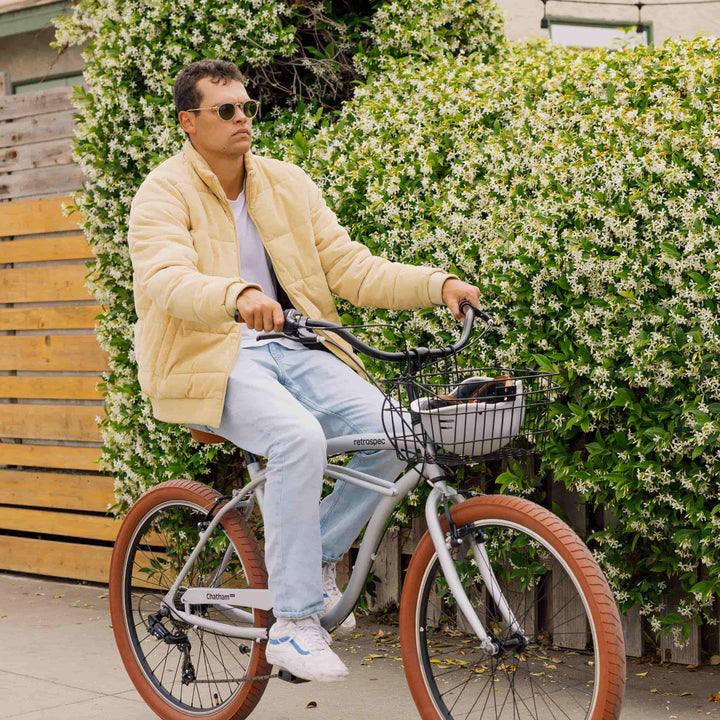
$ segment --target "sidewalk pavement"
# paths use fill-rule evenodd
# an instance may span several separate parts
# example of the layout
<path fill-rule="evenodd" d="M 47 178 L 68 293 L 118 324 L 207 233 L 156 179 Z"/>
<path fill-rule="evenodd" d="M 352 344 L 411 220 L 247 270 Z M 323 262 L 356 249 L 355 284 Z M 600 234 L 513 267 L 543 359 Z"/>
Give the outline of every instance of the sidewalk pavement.
<path fill-rule="evenodd" d="M 27 720 L 152 720 L 156 717 L 134 690 L 116 650 L 109 622 L 107 589 L 100 586 L 77 585 L 0 573 L 0 718 L 20 718 Z M 400 661 L 389 658 L 366 659 L 373 653 L 398 657 L 397 628 L 361 618 L 357 626 L 360 637 L 348 642 L 335 641 L 334 647 L 350 669 L 350 679 L 344 683 L 308 683 L 295 686 L 273 679 L 251 717 L 266 720 L 367 720 L 379 716 L 392 720 L 417 720 L 418 716 L 409 693 Z M 692 672 L 680 666 L 638 665 L 630 662 L 623 720 L 690 720 L 694 718 L 720 718 L 720 701 L 709 701 L 709 694 L 720 694 L 720 668 L 702 667 Z M 384 632 L 383 643 L 375 639 L 380 629 Z"/>

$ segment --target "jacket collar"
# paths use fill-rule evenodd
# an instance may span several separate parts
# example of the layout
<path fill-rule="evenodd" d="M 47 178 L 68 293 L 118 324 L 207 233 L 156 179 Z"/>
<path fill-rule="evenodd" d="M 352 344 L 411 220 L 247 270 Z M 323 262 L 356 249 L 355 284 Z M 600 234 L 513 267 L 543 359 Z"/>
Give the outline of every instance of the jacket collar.
<path fill-rule="evenodd" d="M 215 195 L 222 201 L 227 202 L 227 198 L 218 178 L 211 168 L 206 160 L 195 148 L 189 139 L 186 139 L 182 149 L 183 155 L 200 178 Z M 245 169 L 246 175 L 245 182 L 246 196 L 248 203 L 253 196 L 254 198 L 256 162 L 255 157 L 250 150 L 245 155 Z"/>

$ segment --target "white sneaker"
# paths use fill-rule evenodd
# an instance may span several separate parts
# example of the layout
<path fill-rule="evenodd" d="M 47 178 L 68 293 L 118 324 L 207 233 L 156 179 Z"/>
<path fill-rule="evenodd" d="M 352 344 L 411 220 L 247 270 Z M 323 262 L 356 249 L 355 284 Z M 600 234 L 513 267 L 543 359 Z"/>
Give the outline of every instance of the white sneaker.
<path fill-rule="evenodd" d="M 336 563 L 322 562 L 322 571 L 323 594 L 326 613 L 340 601 L 342 594 L 336 585 Z M 352 612 L 340 625 L 335 628 L 336 635 L 340 638 L 349 638 L 356 628 L 356 619 Z"/>
<path fill-rule="evenodd" d="M 333 642 L 330 636 L 314 616 L 298 620 L 278 619 L 270 628 L 266 652 L 266 658 L 269 663 L 283 668 L 299 678 L 329 682 L 345 680 L 349 672 L 345 665 L 329 646 Z"/>

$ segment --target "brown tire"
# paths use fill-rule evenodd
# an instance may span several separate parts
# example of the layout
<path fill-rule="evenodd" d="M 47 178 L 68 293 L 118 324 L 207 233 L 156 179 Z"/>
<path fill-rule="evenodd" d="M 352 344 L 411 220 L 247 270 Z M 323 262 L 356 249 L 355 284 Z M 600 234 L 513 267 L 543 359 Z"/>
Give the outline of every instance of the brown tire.
<path fill-rule="evenodd" d="M 467 529 L 462 548 L 453 551 L 465 590 L 486 630 L 506 645 L 496 657 L 484 651 L 455 605 L 443 576 L 429 532 L 424 534 L 413 555 L 402 589 L 399 625 L 405 674 L 414 701 L 423 720 L 466 718 L 587 718 L 591 720 L 616 720 L 620 715 L 624 693 L 626 668 L 623 635 L 617 607 L 604 575 L 582 540 L 560 519 L 541 506 L 521 498 L 498 495 L 473 498 L 451 508 L 451 518 L 460 531 Z M 505 620 L 480 577 L 468 543 L 479 527 L 483 530 L 478 543 L 488 551 L 496 578 L 523 632 Z M 520 636 L 527 646 L 510 647 Z M 441 522 L 445 533 L 448 527 L 444 515 Z"/>
<path fill-rule="evenodd" d="M 124 665 L 137 691 L 157 715 L 165 720 L 187 720 L 200 717 L 216 720 L 236 720 L 246 717 L 258 703 L 266 687 L 267 679 L 230 682 L 237 677 L 261 677 L 269 674 L 272 668 L 265 660 L 265 644 L 236 638 L 187 625 L 170 615 L 159 618 L 165 631 L 186 639 L 188 644 L 170 644 L 157 639 L 149 630 L 158 619 L 156 614 L 161 608 L 160 600 L 173 581 L 173 574 L 184 562 L 200 531 L 197 526 L 220 497 L 218 492 L 200 483 L 189 481 L 168 481 L 146 492 L 133 506 L 121 526 L 111 560 L 109 584 L 109 599 L 113 632 Z M 267 588 L 267 575 L 259 546 L 245 519 L 236 509 L 224 515 L 218 529 L 204 549 L 182 587 L 207 585 L 209 577 L 214 575 L 231 541 L 235 551 L 217 586 L 221 589 L 233 587 Z M 258 627 L 267 628 L 267 612 L 254 609 L 246 622 L 232 618 L 229 622 Z M 226 622 L 227 614 L 214 606 L 199 607 L 207 618 Z M 196 678 L 185 684 L 180 679 L 185 671 L 190 672 L 186 657 Z"/>

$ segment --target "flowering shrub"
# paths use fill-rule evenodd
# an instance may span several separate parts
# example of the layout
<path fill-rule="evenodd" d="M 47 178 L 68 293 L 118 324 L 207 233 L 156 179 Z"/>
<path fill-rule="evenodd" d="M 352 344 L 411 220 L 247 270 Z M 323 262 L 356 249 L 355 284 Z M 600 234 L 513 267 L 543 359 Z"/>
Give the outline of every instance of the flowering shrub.
<path fill-rule="evenodd" d="M 116 512 L 122 514 L 141 492 L 164 479 L 197 477 L 209 473 L 238 472 L 238 466 L 228 457 L 230 446 L 198 446 L 184 429 L 154 420 L 149 403 L 140 394 L 133 344 L 133 328 L 136 320 L 132 291 L 132 270 L 127 243 L 127 222 L 131 200 L 144 177 L 162 160 L 179 151 L 185 139 L 175 116 L 172 92 L 174 78 L 182 67 L 205 56 L 235 61 L 247 76 L 249 90 L 263 101 L 264 115 L 257 124 L 259 138 L 289 135 L 321 118 L 323 109 L 337 107 L 359 78 L 352 57 L 366 52 L 380 58 L 373 46 L 386 41 L 382 24 L 372 28 L 364 3 L 280 2 L 273 0 L 155 0 L 143 3 L 126 0 L 82 0 L 72 14 L 55 20 L 58 48 L 91 40 L 83 54 L 88 91 L 79 88 L 75 100 L 78 111 L 74 157 L 89 181 L 84 191 L 76 193 L 74 206 L 85 214 L 84 231 L 98 259 L 90 264 L 89 290 L 107 309 L 97 322 L 97 338 L 109 357 L 110 369 L 100 386 L 105 396 L 106 417 L 99 418 L 104 443 L 100 467 L 116 477 Z M 394 1 L 395 15 L 410 4 L 405 0 Z M 421 11 L 406 13 L 423 25 Z M 457 18 L 453 25 L 456 33 L 462 24 Z M 481 6 L 494 7 L 489 0 L 483 0 Z M 294 111 L 282 113 L 286 106 L 295 106 Z"/>
<path fill-rule="evenodd" d="M 603 504 L 614 521 L 593 536 L 596 554 L 623 605 L 639 602 L 656 627 L 707 610 L 720 588 L 720 512 L 718 478 L 720 452 L 720 328 L 717 317 L 720 282 L 720 201 L 719 40 L 706 38 L 620 52 L 574 52 L 542 43 L 510 46 L 500 64 L 480 65 L 471 58 L 447 57 L 421 66 L 399 61 L 346 105 L 336 123 L 324 125 L 300 157 L 354 236 L 390 259 L 449 267 L 481 287 L 483 302 L 499 320 L 499 328 L 478 351 L 478 362 L 560 369 L 566 403 L 552 408 L 553 432 L 544 468 L 594 506 Z M 447 313 L 380 313 L 427 342 L 446 341 L 457 326 Z M 687 594 L 676 614 L 661 620 L 661 594 L 672 577 L 680 579 Z M 529 492 L 534 481 L 511 469 L 499 479 L 510 492 Z M 371 320 L 379 313 L 346 308 L 353 318 Z M 298 139 L 287 152 L 298 152 Z"/>
<path fill-rule="evenodd" d="M 381 3 L 372 18 L 372 28 L 363 34 L 370 43 L 355 58 L 356 66 L 365 74 L 370 70 L 382 68 L 386 60 L 407 57 L 427 59 L 437 59 L 445 56 L 478 53 L 486 60 L 497 54 L 503 43 L 503 23 L 502 16 L 494 2 L 473 0 L 392 0 Z"/>
<path fill-rule="evenodd" d="M 615 521 L 593 535 L 596 554 L 623 604 L 638 602 L 656 626 L 680 617 L 661 618 L 661 593 L 677 577 L 687 592 L 678 612 L 685 618 L 707 609 L 720 588 L 720 517 L 718 501 L 719 424 L 717 295 L 720 278 L 720 148 L 718 40 L 666 43 L 662 49 L 576 52 L 544 44 L 512 44 L 490 65 L 481 61 L 500 53 L 500 17 L 490 2 L 386 2 L 369 22 L 361 17 L 332 18 L 326 4 L 212 0 L 145 3 L 85 0 L 72 16 L 58 22 L 59 44 L 93 39 L 85 54 L 88 91 L 79 93 L 75 158 L 90 182 L 74 200 L 85 216 L 85 232 L 97 256 L 89 284 L 97 300 L 108 307 L 98 325 L 98 339 L 109 354 L 111 371 L 105 375 L 102 468 L 114 474 L 119 514 L 144 488 L 173 477 L 198 477 L 227 463 L 228 447 L 195 445 L 186 429 L 155 421 L 137 383 L 132 331 L 135 320 L 126 233 L 130 200 L 145 175 L 184 142 L 172 106 L 172 79 L 182 66 L 202 56 L 234 60 L 276 109 L 258 122 L 258 151 L 298 161 L 313 175 L 352 236 L 388 258 L 443 266 L 478 284 L 499 326 L 477 349 L 472 362 L 559 368 L 566 402 L 553 408 L 553 431 L 543 468 L 595 506 L 603 504 Z M 458 327 L 446 311 L 393 312 L 356 309 L 344 303 L 345 320 L 396 320 L 413 340 L 426 344 L 449 340 Z M 336 36 L 335 48 L 309 50 L 303 30 L 313 21 Z M 278 88 L 297 59 L 303 81 L 292 109 Z M 537 481 L 512 468 L 498 480 L 509 492 L 531 493 Z M 369 74 L 340 112 L 330 86 Z M 393 335 L 375 337 L 387 346 Z"/>

